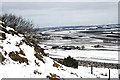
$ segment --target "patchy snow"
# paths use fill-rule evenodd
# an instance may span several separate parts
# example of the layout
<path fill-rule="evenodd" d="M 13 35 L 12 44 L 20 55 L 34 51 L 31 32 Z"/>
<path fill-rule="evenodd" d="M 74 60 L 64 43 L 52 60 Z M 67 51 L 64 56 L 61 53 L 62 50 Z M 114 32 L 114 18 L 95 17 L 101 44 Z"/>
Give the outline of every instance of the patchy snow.
<path fill-rule="evenodd" d="M 109 78 L 109 69 L 107 68 L 97 68 L 93 67 L 93 75 L 97 76 L 98 78 L 102 78 L 100 77 L 105 78 Z M 79 71 L 87 73 L 89 73 L 90 75 L 91 71 L 91 67 L 86 67 L 80 66 L 78 67 Z M 116 69 L 110 69 L 110 74 L 111 78 L 117 78 L 118 76 L 118 70 Z"/>
<path fill-rule="evenodd" d="M 11 30 L 14 31 L 14 29 L 7 26 L 6 29 L 7 31 Z"/>
<path fill-rule="evenodd" d="M 16 45 L 15 47 L 16 43 L 20 43 L 20 42 L 23 38 L 22 36 L 22 38 L 17 36 L 17 35 L 12 36 L 11 34 L 7 34 L 6 32 L 6 39 L 2 41 L 1 39 L 0 44 L 2 47 L 3 45 L 3 50 L 4 50 L 8 53 L 14 51 L 18 51 L 20 49 L 17 47 Z"/>
<path fill-rule="evenodd" d="M 24 35 L 19 36 L 21 35 L 18 36 L 14 34 L 14 35 L 6 33 L 5 32 L 6 38 L 5 40 L 0 40 L 0 53 L 2 53 L 2 55 L 6 58 L 4 62 L 0 63 L 0 79 L 3 78 L 46 78 L 47 76 L 51 76 L 53 74 L 57 75 L 59 79 L 60 78 L 71 78 L 69 77 L 73 78 L 77 78 L 78 76 L 71 74 L 72 71 L 74 74 L 74 70 L 71 71 L 71 69 L 60 64 L 58 65 L 61 65 L 61 67 L 59 68 L 53 66 L 53 65 L 55 61 L 52 59 L 48 57 L 43 56 L 43 59 L 44 63 L 40 60 L 39 60 L 33 55 L 36 53 L 34 49 L 35 48 L 28 45 L 24 42 L 21 40 L 24 40 L 24 37 L 21 37 Z M 28 65 L 25 63 L 21 63 L 21 64 L 17 61 L 13 61 L 9 56 L 10 52 L 13 52 L 18 51 L 19 53 L 20 49 L 21 51 L 22 49 L 25 54 L 25 56 L 24 56 L 20 54 L 20 56 L 25 58 L 29 60 L 28 61 L 29 65 Z M 6 31 L 12 30 L 12 29 L 7 27 Z M 22 41 L 22 44 L 18 46 L 19 45 Z M 5 55 L 4 53 L 6 52 L 7 54 Z M 39 65 L 36 64 L 37 62 Z M 58 64 L 57 62 L 55 63 Z M 36 74 L 35 72 L 36 70 Z M 35 62 L 36 60 L 36 63 Z"/>
<path fill-rule="evenodd" d="M 0 24 L 4 24 L 4 22 L 0 21 Z"/>
<path fill-rule="evenodd" d="M 28 45 L 24 42 L 21 40 L 24 40 L 24 37 L 21 37 L 24 35 L 19 34 L 19 36 L 6 33 L 5 32 L 6 38 L 5 40 L 0 40 L 0 52 L 6 59 L 1 63 L 0 61 L 0 79 L 3 78 L 46 78 L 47 76 L 51 77 L 52 75 L 56 75 L 56 78 L 100 78 L 108 78 L 108 69 L 98 68 L 94 68 L 94 74 L 91 74 L 90 71 L 90 67 L 87 67 L 79 66 L 78 69 L 76 69 L 64 66 L 65 65 L 60 64 L 49 57 L 45 56 L 44 56 L 40 53 L 38 54 L 41 54 L 43 58 L 41 59 L 43 60 L 37 60 L 39 59 L 35 57 L 34 54 L 36 54 L 35 48 Z M 118 59 L 116 55 L 117 55 L 117 53 L 113 51 L 112 53 L 111 51 L 111 55 L 109 55 L 109 51 L 104 51 L 104 53 L 100 51 L 91 51 L 73 50 L 69 51 L 59 50 L 46 50 L 46 52 L 53 55 L 57 55 L 61 56 L 66 57 L 69 55 L 70 55 L 77 58 L 78 57 L 82 57 L 93 58 L 91 57 L 97 58 L 101 58 L 117 60 Z M 28 59 L 28 61 L 29 65 L 24 62 L 25 63 L 20 63 L 19 61 L 15 61 L 10 58 L 9 54 L 11 54 L 10 52 L 20 51 L 21 50 L 23 51 L 25 55 L 20 54 L 19 56 L 24 58 L 25 60 Z M 118 76 L 117 69 L 111 69 L 111 75 L 113 78 L 117 78 Z M 14 29 L 10 29 L 12 28 L 7 27 L 6 30 L 12 30 Z M 57 64 L 59 66 L 57 67 L 53 66 L 53 64 Z M 42 45 L 42 47 L 45 47 L 45 45 Z M 107 76 L 103 76 L 105 75 L 103 74 L 107 74 Z M 19 43 L 23 42 L 22 43 L 22 44 Z M 92 54 L 93 52 L 94 54 L 94 55 Z M 103 56 L 105 54 L 104 58 Z M 19 46 L 17 45 L 20 44 Z M 6 52 L 7 54 L 4 53 Z M 103 75 L 101 75 L 102 73 Z"/>

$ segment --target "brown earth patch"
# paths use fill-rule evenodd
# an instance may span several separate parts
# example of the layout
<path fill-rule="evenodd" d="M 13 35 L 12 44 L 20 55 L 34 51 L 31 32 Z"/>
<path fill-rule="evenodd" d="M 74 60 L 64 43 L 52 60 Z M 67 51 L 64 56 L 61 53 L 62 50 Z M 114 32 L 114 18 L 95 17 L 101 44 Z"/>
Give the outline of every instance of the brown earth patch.
<path fill-rule="evenodd" d="M 0 63 L 1 63 L 6 59 L 2 54 L 0 51 Z"/>
<path fill-rule="evenodd" d="M 60 76 L 57 76 L 57 75 L 53 73 L 54 74 L 50 73 L 50 75 L 49 79 L 52 80 L 58 80 L 56 79 Z"/>
<path fill-rule="evenodd" d="M 0 48 L 3 49 L 3 46 L 0 45 Z"/>
<path fill-rule="evenodd" d="M 58 69 L 58 67 L 62 68 L 62 66 L 61 66 L 57 63 L 54 61 L 53 67 L 57 67 Z"/>
<path fill-rule="evenodd" d="M 20 56 L 17 54 L 19 53 L 11 52 L 10 51 L 9 56 L 13 61 L 18 61 L 20 63 L 26 63 L 28 66 L 29 62 L 28 64 L 28 59 Z"/>

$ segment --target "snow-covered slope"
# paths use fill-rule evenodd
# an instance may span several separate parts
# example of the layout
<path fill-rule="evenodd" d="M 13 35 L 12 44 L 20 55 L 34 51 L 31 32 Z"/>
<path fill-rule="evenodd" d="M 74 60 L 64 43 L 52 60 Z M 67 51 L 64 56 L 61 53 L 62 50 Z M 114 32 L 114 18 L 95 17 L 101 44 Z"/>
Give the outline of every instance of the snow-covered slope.
<path fill-rule="evenodd" d="M 78 67 L 78 69 L 76 69 L 64 66 L 65 65 L 60 64 L 52 59 L 45 53 L 44 52 L 42 48 L 38 46 L 35 46 L 35 44 L 31 43 L 31 41 L 25 39 L 24 35 L 18 33 L 18 32 L 11 28 L 6 26 L 2 26 L 3 22 L 0 21 L 0 79 L 3 78 L 92 78 L 103 77 L 107 78 L 108 76 L 98 76 L 101 74 L 96 75 L 89 72 L 87 67 L 85 68 L 81 66 L 82 67 Z M 113 72 L 115 72 L 114 69 Z M 117 74 L 116 72 L 115 75 Z"/>
<path fill-rule="evenodd" d="M 0 78 L 4 78 L 8 77 L 15 78 L 35 78 L 33 77 L 44 78 L 48 77 L 57 78 L 68 78 L 72 77 L 72 78 L 76 77 L 80 77 L 75 74 L 70 74 L 73 73 L 74 73 L 71 69 L 64 66 L 58 63 L 47 56 L 43 56 L 43 53 L 41 48 L 40 47 L 36 49 L 34 46 L 31 45 L 29 45 L 33 43 L 26 44 L 28 43 L 22 35 L 18 33 L 13 29 L 9 27 L 7 27 L 0 25 L 0 37 L 1 35 L 0 42 Z M 1 22 L 0 22 L 1 25 L 3 23 Z"/>

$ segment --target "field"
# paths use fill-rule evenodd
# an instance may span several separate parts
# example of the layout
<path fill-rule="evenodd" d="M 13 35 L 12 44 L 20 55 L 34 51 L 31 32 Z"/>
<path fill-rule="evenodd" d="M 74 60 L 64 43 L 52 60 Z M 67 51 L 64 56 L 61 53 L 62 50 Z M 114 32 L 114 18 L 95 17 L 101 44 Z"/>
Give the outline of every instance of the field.
<path fill-rule="evenodd" d="M 106 74 L 108 74 L 108 70 L 111 69 L 112 72 L 111 77 L 116 78 L 118 77 L 118 69 L 120 69 L 119 58 L 118 59 L 119 46 L 118 48 L 119 40 L 119 31 L 118 33 L 119 28 L 114 28 L 110 26 L 106 27 L 105 26 L 99 27 L 91 26 L 93 27 L 84 27 L 70 28 L 72 27 L 66 28 L 61 28 L 51 29 L 41 32 L 46 35 L 48 36 L 44 36 L 45 39 L 40 45 L 46 49 L 45 52 L 50 54 L 49 55 L 49 56 L 58 61 L 59 61 L 69 56 L 70 56 L 79 61 L 79 67 L 83 70 L 87 71 L 91 66 L 92 64 L 93 66 L 98 71 L 93 71 L 98 73 L 95 74 L 97 75 L 99 74 L 99 78 L 100 77 L 101 71 L 101 69 L 103 73 L 107 70 Z M 104 78 L 103 74 L 102 76 L 101 74 L 102 78 Z M 88 74 L 89 72 L 91 70 L 88 70 Z M 108 77 L 108 76 L 109 75 L 105 76 Z"/>

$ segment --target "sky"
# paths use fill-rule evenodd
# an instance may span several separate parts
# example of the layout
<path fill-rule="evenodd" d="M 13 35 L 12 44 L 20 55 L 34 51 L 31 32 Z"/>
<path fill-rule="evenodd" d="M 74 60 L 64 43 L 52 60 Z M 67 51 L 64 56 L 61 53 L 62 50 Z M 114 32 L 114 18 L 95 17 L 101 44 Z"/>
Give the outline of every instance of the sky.
<path fill-rule="evenodd" d="M 95 25 L 112 24 L 117 24 L 118 22 L 118 4 L 117 0 L 114 2 L 112 2 L 115 0 L 109 0 L 111 2 L 109 2 L 106 0 L 106 2 L 101 2 L 93 1 L 95 2 L 90 1 L 82 2 L 77 2 L 77 0 L 69 2 L 65 1 L 67 2 L 56 2 L 58 1 L 54 2 L 39 2 L 35 1 L 31 2 L 26 0 L 26 2 L 19 2 L 12 0 L 8 2 L 7 0 L 3 1 L 0 3 L 2 8 L 0 9 L 2 9 L 0 13 L 10 13 L 14 14 L 18 16 L 22 16 L 23 18 L 31 20 L 37 27 L 52 27 L 67 26 L 71 26 L 88 25 Z"/>

